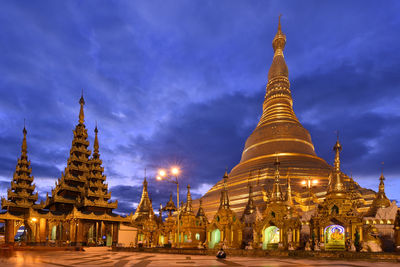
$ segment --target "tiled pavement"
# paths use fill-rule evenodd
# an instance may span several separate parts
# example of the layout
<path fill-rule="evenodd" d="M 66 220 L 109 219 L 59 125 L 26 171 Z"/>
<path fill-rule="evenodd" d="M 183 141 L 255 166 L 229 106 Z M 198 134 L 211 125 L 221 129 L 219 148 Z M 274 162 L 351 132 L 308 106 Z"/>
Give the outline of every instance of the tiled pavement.
<path fill-rule="evenodd" d="M 213 256 L 186 255 L 164 254 L 137 253 L 129 252 L 113 252 L 105 248 L 89 248 L 84 252 L 67 251 L 49 252 L 18 252 L 13 256 L 9 258 L 0 258 L 0 267 L 15 266 L 36 266 L 59 266 L 63 267 L 68 266 L 105 266 L 128 267 L 135 266 L 139 267 L 166 266 L 188 266 L 192 267 L 199 266 L 252 266 L 256 267 L 282 266 L 286 267 L 305 266 L 347 266 L 351 267 L 368 266 L 379 267 L 396 266 L 400 266 L 400 264 L 385 262 L 342 261 L 320 260 L 279 258 L 241 257 L 229 257 L 225 260 L 218 260 Z"/>

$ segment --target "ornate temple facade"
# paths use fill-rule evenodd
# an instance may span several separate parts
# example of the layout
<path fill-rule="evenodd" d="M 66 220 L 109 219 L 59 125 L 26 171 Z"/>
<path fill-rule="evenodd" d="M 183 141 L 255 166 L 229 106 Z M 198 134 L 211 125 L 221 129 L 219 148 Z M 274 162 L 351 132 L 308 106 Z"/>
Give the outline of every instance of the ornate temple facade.
<path fill-rule="evenodd" d="M 17 240 L 28 244 L 67 245 L 112 245 L 117 243 L 119 224 L 128 220 L 113 213 L 113 209 L 117 208 L 118 203 L 110 201 L 111 195 L 105 182 L 106 178 L 100 157 L 99 150 L 98 132 L 97 125 L 94 131 L 95 137 L 92 154 L 88 149 L 89 145 L 87 130 L 84 123 L 84 100 L 83 95 L 79 101 L 80 105 L 79 122 L 75 128 L 70 153 L 65 170 L 55 184 L 55 188 L 51 192 L 51 197 L 47 193 L 46 201 L 37 204 L 38 195 L 35 191 L 34 179 L 27 153 L 27 131 L 24 126 L 23 133 L 22 150 L 6 198 L 1 198 L 1 208 L 6 211 L 0 213 L 0 221 L 5 223 L 5 243 L 13 243 Z"/>

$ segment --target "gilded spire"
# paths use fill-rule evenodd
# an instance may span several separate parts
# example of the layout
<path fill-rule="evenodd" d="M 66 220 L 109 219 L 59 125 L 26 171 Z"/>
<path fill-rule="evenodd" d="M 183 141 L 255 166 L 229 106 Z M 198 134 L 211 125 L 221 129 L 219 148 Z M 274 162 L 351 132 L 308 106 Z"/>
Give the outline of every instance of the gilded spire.
<path fill-rule="evenodd" d="M 340 153 L 342 149 L 342 147 L 339 141 L 339 133 L 337 136 L 337 140 L 333 148 L 335 152 L 334 169 L 332 173 L 330 174 L 330 178 L 328 191 L 328 195 L 339 197 L 343 197 L 346 196 L 345 192 L 345 188 L 341 171 L 340 166 Z"/>
<path fill-rule="evenodd" d="M 96 122 L 96 126 L 94 130 L 95 134 L 94 144 L 93 149 L 94 147 L 94 153 L 98 154 L 99 152 L 99 148 L 98 135 L 98 131 L 97 124 Z"/>
<path fill-rule="evenodd" d="M 25 126 L 24 124 L 23 133 L 23 140 L 21 148 L 22 153 L 23 154 L 21 155 L 26 157 L 27 155 L 27 141 L 26 139 L 27 131 L 25 127 Z"/>
<path fill-rule="evenodd" d="M 287 201 L 288 205 L 292 206 L 293 204 L 292 192 L 291 187 L 291 180 L 289 175 L 288 174 L 287 181 Z"/>
<path fill-rule="evenodd" d="M 229 198 L 227 189 L 226 185 L 228 177 L 227 169 L 226 168 L 223 178 L 224 182 L 224 186 L 222 190 L 221 191 L 220 204 L 219 209 L 229 209 L 230 205 L 229 204 Z"/>
<path fill-rule="evenodd" d="M 79 124 L 84 124 L 84 108 L 83 108 L 85 104 L 84 98 L 83 95 L 83 91 L 82 89 L 82 94 L 80 99 L 79 101 L 80 107 L 79 120 Z"/>
<path fill-rule="evenodd" d="M 244 214 L 251 214 L 255 211 L 255 207 L 253 197 L 253 189 L 251 183 L 248 183 L 249 191 L 248 201 L 244 211 Z"/>
<path fill-rule="evenodd" d="M 187 200 L 185 208 L 185 212 L 189 212 L 189 213 L 193 212 L 192 203 L 192 199 L 190 191 L 190 186 L 188 183 L 187 188 Z"/>
<path fill-rule="evenodd" d="M 390 206 L 390 201 L 387 197 L 385 193 L 385 187 L 384 182 L 385 178 L 383 174 L 383 169 L 382 171 L 379 180 L 380 180 L 378 193 L 376 195 L 374 202 L 377 202 L 372 204 L 374 205 L 374 204 L 381 208 L 387 207 Z"/>
<path fill-rule="evenodd" d="M 196 217 L 205 217 L 205 213 L 202 206 L 202 198 L 200 198 L 199 203 L 199 208 L 197 212 Z"/>
<path fill-rule="evenodd" d="M 275 202 L 279 201 L 283 201 L 283 194 L 281 189 L 280 180 L 280 176 L 279 167 L 280 163 L 278 157 L 276 157 L 276 160 L 274 164 L 275 166 L 275 176 L 272 193 L 271 197 L 271 201 Z"/>
<path fill-rule="evenodd" d="M 274 57 L 268 75 L 268 80 L 271 81 L 275 78 L 277 78 L 281 76 L 285 78 L 288 78 L 288 68 L 284 59 L 284 55 L 283 52 L 286 42 L 286 37 L 284 33 L 282 31 L 281 22 L 280 17 L 281 19 L 281 14 L 279 17 L 278 28 L 277 32 L 272 42 L 272 44 L 274 51 Z"/>
<path fill-rule="evenodd" d="M 143 218 L 150 218 L 148 217 L 155 213 L 154 212 L 152 206 L 152 202 L 148 194 L 148 184 L 146 178 L 147 177 L 144 177 L 143 184 L 143 189 L 141 199 L 139 204 L 135 212 L 134 217 L 135 220 Z"/>
<path fill-rule="evenodd" d="M 383 174 L 383 169 L 382 172 L 379 178 L 380 182 L 379 184 L 379 188 L 377 194 L 376 194 L 371 206 L 366 215 L 369 216 L 375 216 L 378 209 L 381 208 L 385 208 L 390 206 L 391 204 L 390 200 L 387 197 L 385 193 L 385 189 L 384 182 L 385 178 Z"/>

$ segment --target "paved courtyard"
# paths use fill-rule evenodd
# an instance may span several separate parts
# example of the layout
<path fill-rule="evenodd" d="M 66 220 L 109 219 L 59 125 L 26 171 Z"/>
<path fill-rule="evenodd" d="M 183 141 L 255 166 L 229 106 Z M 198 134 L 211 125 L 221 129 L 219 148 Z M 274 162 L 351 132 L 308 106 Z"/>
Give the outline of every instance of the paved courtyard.
<path fill-rule="evenodd" d="M 112 266 L 123 267 L 138 266 L 142 267 L 147 266 L 210 266 L 302 266 L 349 266 L 353 267 L 362 266 L 372 266 L 376 267 L 385 266 L 400 266 L 400 264 L 385 262 L 342 261 L 316 260 L 300 259 L 278 258 L 240 257 L 228 257 L 227 260 L 218 260 L 213 256 L 202 256 L 162 254 L 139 253 L 125 252 L 113 252 L 105 248 L 89 248 L 84 252 L 67 251 L 47 252 L 16 252 L 16 254 L 8 258 L 0 258 L 0 267 L 13 266 Z"/>

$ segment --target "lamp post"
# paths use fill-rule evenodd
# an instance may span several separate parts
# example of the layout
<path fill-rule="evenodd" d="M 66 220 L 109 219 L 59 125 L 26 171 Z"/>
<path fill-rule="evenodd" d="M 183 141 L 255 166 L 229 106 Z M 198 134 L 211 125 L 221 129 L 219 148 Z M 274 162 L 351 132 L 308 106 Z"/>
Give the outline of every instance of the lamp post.
<path fill-rule="evenodd" d="M 318 183 L 318 180 L 314 179 L 313 179 L 310 177 L 306 178 L 308 179 L 302 181 L 301 183 L 303 186 L 303 188 L 307 188 L 309 191 L 309 196 L 308 203 L 309 209 L 310 211 L 311 193 L 312 188 L 315 188 Z"/>
<path fill-rule="evenodd" d="M 177 187 L 177 235 L 177 246 L 179 249 L 180 245 L 180 215 L 179 188 L 178 175 L 180 172 L 179 168 L 175 167 L 172 167 L 168 176 L 168 173 L 164 170 L 159 170 L 158 175 L 156 178 L 158 180 L 165 180 L 172 183 L 175 183 Z"/>

